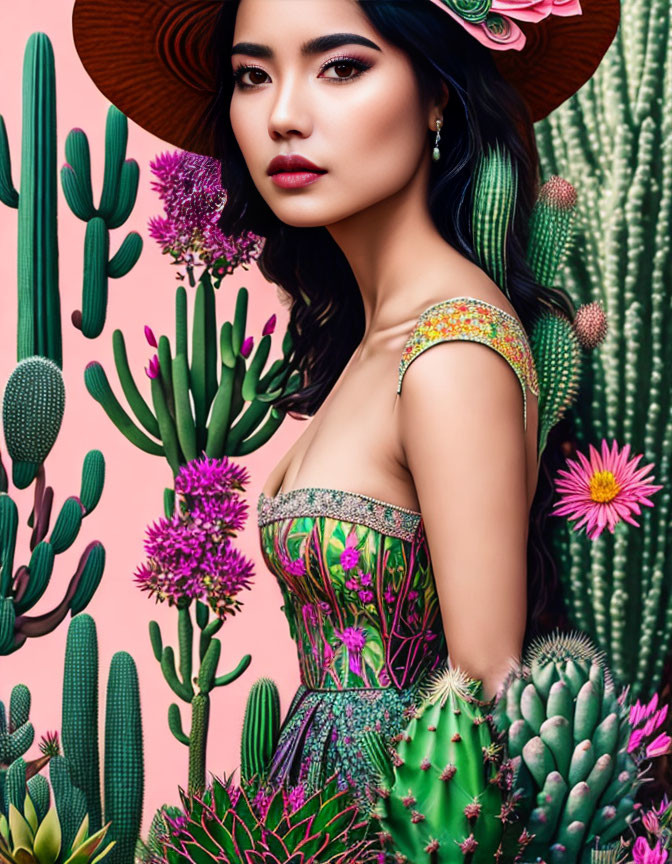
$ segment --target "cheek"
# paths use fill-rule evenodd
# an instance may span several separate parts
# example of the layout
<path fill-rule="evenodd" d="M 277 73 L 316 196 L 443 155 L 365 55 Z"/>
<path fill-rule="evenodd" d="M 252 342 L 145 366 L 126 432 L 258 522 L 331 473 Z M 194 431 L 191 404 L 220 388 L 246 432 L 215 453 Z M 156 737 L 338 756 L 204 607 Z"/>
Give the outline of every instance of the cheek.
<path fill-rule="evenodd" d="M 368 185 L 398 186 L 407 182 L 417 170 L 418 164 L 428 144 L 428 127 L 415 90 L 410 90 L 407 82 L 376 88 L 376 93 L 368 92 L 353 104 L 349 100 L 348 111 L 333 113 L 330 119 L 330 133 L 334 140 L 340 141 L 340 153 L 335 155 L 341 165 L 343 159 L 352 170 L 351 177 Z"/>

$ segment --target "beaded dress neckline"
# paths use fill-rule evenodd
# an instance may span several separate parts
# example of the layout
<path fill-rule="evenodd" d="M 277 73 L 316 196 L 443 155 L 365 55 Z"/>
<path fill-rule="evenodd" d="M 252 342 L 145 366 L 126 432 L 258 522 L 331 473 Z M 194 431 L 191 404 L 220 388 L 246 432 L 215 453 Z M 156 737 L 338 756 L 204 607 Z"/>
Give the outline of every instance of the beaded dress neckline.
<path fill-rule="evenodd" d="M 262 491 L 258 499 L 257 511 L 259 527 L 278 520 L 303 516 L 323 516 L 368 526 L 384 534 L 410 540 L 415 536 L 418 526 L 422 520 L 422 516 L 419 512 L 360 493 L 324 487 L 303 487 L 285 492 L 279 492 L 272 496 L 268 496 Z"/>

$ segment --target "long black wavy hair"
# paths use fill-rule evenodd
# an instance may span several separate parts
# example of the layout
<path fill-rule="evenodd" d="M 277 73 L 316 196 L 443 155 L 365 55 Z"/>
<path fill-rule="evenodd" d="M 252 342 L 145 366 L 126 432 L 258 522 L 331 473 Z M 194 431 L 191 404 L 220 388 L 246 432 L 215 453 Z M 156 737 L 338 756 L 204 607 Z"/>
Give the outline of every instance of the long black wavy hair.
<path fill-rule="evenodd" d="M 508 150 L 518 178 L 518 194 L 506 246 L 507 292 L 527 332 L 542 309 L 555 307 L 573 319 L 574 309 L 569 297 L 559 288 L 549 289 L 537 283 L 526 260 L 529 217 L 539 190 L 539 161 L 529 109 L 517 90 L 500 75 L 489 50 L 429 0 L 356 0 L 381 37 L 408 53 L 423 96 L 440 101 L 442 79 L 451 91 L 445 112 L 440 160 L 432 163 L 428 194 L 430 214 L 443 239 L 477 265 L 471 229 L 472 183 L 481 154 L 496 143 Z M 234 235 L 250 230 L 266 238 L 258 264 L 265 278 L 281 287 L 290 310 L 288 327 L 293 341 L 293 358 L 304 386 L 273 404 L 296 418 L 315 415 L 364 336 L 365 318 L 360 291 L 347 259 L 325 227 L 296 227 L 285 224 L 276 216 L 255 187 L 231 127 L 229 112 L 234 87 L 229 50 L 232 44 L 239 0 L 223 0 L 212 35 L 217 87 L 205 120 L 214 124 L 216 155 L 221 163 L 221 181 L 229 196 L 218 225 L 224 233 Z M 561 610 L 549 608 L 559 595 L 557 573 L 542 534 L 552 493 L 548 465 L 557 454 L 553 452 L 553 436 L 549 436 L 541 467 L 537 493 L 531 509 L 528 542 L 528 595 L 525 643 L 556 623 Z M 428 151 L 433 143 L 433 133 L 428 130 Z"/>

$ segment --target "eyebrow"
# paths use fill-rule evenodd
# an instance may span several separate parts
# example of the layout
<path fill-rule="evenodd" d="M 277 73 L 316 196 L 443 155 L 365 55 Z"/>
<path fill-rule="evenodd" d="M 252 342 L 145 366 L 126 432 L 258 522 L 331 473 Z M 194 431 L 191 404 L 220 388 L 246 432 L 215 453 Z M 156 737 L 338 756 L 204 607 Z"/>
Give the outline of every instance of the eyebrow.
<path fill-rule="evenodd" d="M 358 44 L 381 51 L 378 45 L 366 37 L 353 33 L 334 33 L 309 40 L 303 43 L 300 50 L 303 56 L 318 54 L 346 44 Z M 251 42 L 239 42 L 232 47 L 231 55 L 240 53 L 261 58 L 272 58 L 274 54 L 270 46 Z"/>

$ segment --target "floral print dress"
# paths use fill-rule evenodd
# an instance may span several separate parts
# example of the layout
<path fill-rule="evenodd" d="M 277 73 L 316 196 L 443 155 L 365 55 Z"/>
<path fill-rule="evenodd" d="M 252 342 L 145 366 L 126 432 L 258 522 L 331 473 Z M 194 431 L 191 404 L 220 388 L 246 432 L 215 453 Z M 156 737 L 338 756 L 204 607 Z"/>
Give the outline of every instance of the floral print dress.
<path fill-rule="evenodd" d="M 364 807 L 375 801 L 375 773 L 362 741 L 364 731 L 379 731 L 388 742 L 406 726 L 420 700 L 419 691 L 428 673 L 447 661 L 447 649 L 429 551 L 421 514 L 359 493 L 336 489 L 308 487 L 258 499 L 258 521 L 263 561 L 279 582 L 291 635 L 297 646 L 301 682 L 281 727 L 268 778 L 270 782 L 304 783 L 310 793 L 321 787 L 337 771 L 339 789 L 349 785 Z M 425 349 L 449 339 L 467 339 L 488 345 L 507 359 L 520 380 L 525 400 L 525 385 L 538 394 L 537 376 L 529 344 L 517 319 L 485 301 L 461 297 L 432 305 L 421 315 L 405 346 L 400 365 L 397 394 L 407 367 Z"/>

